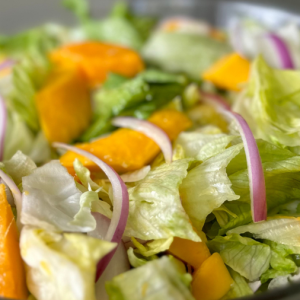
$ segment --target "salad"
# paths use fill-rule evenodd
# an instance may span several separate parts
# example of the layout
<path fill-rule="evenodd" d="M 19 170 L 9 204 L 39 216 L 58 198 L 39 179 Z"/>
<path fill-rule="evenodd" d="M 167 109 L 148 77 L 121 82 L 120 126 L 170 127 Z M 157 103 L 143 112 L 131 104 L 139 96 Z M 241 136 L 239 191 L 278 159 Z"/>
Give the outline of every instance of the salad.
<path fill-rule="evenodd" d="M 104 20 L 92 18 L 87 2 L 83 0 L 63 0 L 64 5 L 78 17 L 78 25 L 70 28 L 60 24 L 47 24 L 10 36 L 0 35 L 0 296 L 13 299 L 48 300 L 184 300 L 227 300 L 261 293 L 267 290 L 300 283 L 300 32 L 296 24 L 287 24 L 275 31 L 254 20 L 236 18 L 228 28 L 218 29 L 202 21 L 183 17 L 174 17 L 163 20 L 133 14 L 124 3 L 118 3 Z"/>

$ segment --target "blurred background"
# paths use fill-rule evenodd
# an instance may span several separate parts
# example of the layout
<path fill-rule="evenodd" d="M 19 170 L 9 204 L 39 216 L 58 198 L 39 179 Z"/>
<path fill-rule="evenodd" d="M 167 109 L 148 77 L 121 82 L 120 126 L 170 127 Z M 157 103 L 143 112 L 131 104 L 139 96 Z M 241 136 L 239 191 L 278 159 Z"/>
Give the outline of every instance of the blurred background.
<path fill-rule="evenodd" d="M 62 22 L 66 24 L 75 24 L 75 17 L 61 6 L 61 0 L 0 0 L 0 34 L 14 33 L 23 29 L 38 25 L 47 21 L 54 21 Z M 182 7 L 182 11 L 188 11 L 191 6 L 196 4 L 198 10 L 192 9 L 194 15 L 198 15 L 203 18 L 210 20 L 212 19 L 211 12 L 211 6 L 217 5 L 220 2 L 244 2 L 242 1 L 194 0 L 127 0 L 138 11 L 142 12 L 147 11 L 153 13 L 178 13 Z M 285 10 L 296 13 L 300 13 L 300 0 L 252 0 L 250 1 L 243 1 L 249 3 L 277 7 L 281 10 Z M 87 0 L 91 3 L 92 11 L 94 16 L 105 16 L 116 1 L 117 0 Z M 162 5 L 164 1 L 166 4 L 166 10 L 155 9 L 158 5 Z"/>

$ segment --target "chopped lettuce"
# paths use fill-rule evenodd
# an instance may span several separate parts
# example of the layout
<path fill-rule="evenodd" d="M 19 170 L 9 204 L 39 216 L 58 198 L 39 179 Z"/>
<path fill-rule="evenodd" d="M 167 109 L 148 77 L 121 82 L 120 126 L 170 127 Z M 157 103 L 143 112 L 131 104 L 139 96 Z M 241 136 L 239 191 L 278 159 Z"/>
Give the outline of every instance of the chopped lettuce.
<path fill-rule="evenodd" d="M 116 244 L 90 237 L 86 235 L 74 233 L 66 233 L 62 234 L 26 226 L 22 229 L 20 241 L 21 255 L 27 266 L 26 270 L 27 284 L 30 291 L 37 299 L 42 300 L 62 299 L 91 300 L 95 299 L 95 281 L 96 266 L 97 262 L 116 247 Z"/>
<path fill-rule="evenodd" d="M 207 243 L 209 249 L 213 252 L 219 252 L 225 264 L 226 264 L 241 275 L 251 281 L 257 280 L 264 272 L 268 270 L 270 262 L 271 256 L 271 250 L 269 246 L 265 244 L 257 242 L 250 238 L 242 237 L 237 234 L 233 234 L 225 237 L 219 236 L 212 240 Z"/>
<path fill-rule="evenodd" d="M 253 293 L 253 291 L 252 291 L 244 277 L 243 277 L 237 272 L 230 268 L 228 268 L 231 276 L 234 281 L 229 291 L 226 295 L 221 298 L 221 300 L 226 300 L 238 298 L 246 296 L 254 294 Z"/>
<path fill-rule="evenodd" d="M 22 178 L 25 176 L 29 175 L 36 169 L 36 165 L 31 158 L 25 155 L 20 151 L 17 151 L 13 157 L 9 160 L 3 162 L 5 169 L 5 170 L 12 178 L 17 185 L 21 184 L 22 182 Z"/>
<path fill-rule="evenodd" d="M 135 268 L 145 265 L 146 263 L 150 261 L 158 258 L 157 256 L 143 257 L 143 256 L 138 254 L 134 249 L 130 247 L 127 252 L 129 261 L 131 266 Z"/>
<path fill-rule="evenodd" d="M 75 232 L 85 232 L 93 230 L 96 226 L 95 220 L 90 211 L 90 201 L 96 200 L 96 196 L 92 198 L 86 197 L 87 194 L 80 192 L 76 186 L 74 179 L 60 163 L 59 161 L 52 161 L 36 169 L 28 176 L 23 177 L 22 181 L 24 194 L 22 207 L 21 222 L 28 225 L 34 225 L 43 228 L 55 230 Z"/>
<path fill-rule="evenodd" d="M 271 281 L 268 287 L 270 289 L 278 288 L 282 287 L 286 287 L 295 284 L 299 284 L 300 280 L 300 267 L 295 274 L 292 274 L 280 276 L 280 275 L 272 280 Z"/>
<path fill-rule="evenodd" d="M 253 223 L 232 229 L 227 232 L 229 234 L 235 233 L 240 234 L 247 232 L 249 232 L 253 234 L 255 238 L 262 239 L 267 239 L 277 243 L 296 247 L 300 247 L 300 218 L 279 216 L 275 216 L 277 217 L 268 218 L 268 220 L 257 223 Z"/>
<path fill-rule="evenodd" d="M 145 240 L 158 239 L 165 239 L 175 236 L 196 241 L 200 240 L 198 236 L 193 229 L 188 217 L 183 208 L 180 199 L 178 187 L 187 174 L 187 170 L 191 162 L 190 158 L 189 159 L 177 160 L 169 164 L 163 164 L 151 170 L 143 180 L 137 182 L 135 186 L 128 189 L 129 195 L 129 213 L 128 220 L 125 232 L 125 236 L 131 236 Z"/>
<path fill-rule="evenodd" d="M 181 145 L 185 153 L 186 157 L 190 157 L 202 161 L 204 161 L 211 157 L 212 157 L 225 150 L 225 149 L 236 137 L 236 136 L 224 134 L 225 133 L 213 134 L 208 134 L 196 131 L 190 132 L 182 132 L 178 137 L 174 145 Z"/>
<path fill-rule="evenodd" d="M 213 39 L 207 36 L 192 34 L 155 31 L 144 46 L 142 50 L 143 55 L 147 62 L 157 66 L 167 71 L 174 72 L 181 72 L 185 73 L 190 77 L 194 79 L 199 80 L 202 72 L 213 64 L 218 59 L 230 51 L 230 47 L 224 43 Z"/>
<path fill-rule="evenodd" d="M 284 276 L 288 274 L 292 274 L 296 272 L 298 268 L 291 255 L 300 253 L 300 247 L 294 247 L 276 243 L 269 240 L 265 240 L 264 243 L 270 246 L 271 250 L 272 250 L 272 254 L 270 262 L 271 268 L 264 273 L 261 278 L 262 283 L 266 282 L 270 279 L 275 278 L 279 276 Z"/>
<path fill-rule="evenodd" d="M 106 289 L 110 300 L 152 300 L 156 299 L 175 300 L 192 300 L 194 299 L 189 290 L 188 286 L 192 279 L 190 274 L 182 274 L 178 269 L 174 261 L 166 257 L 162 257 L 161 259 L 152 261 L 142 266 L 115 277 L 112 281 L 106 283 Z"/>
<path fill-rule="evenodd" d="M 262 57 L 258 57 L 253 64 L 249 85 L 244 97 L 240 97 L 234 109 L 241 114 L 246 120 L 250 126 L 255 136 L 282 146 L 299 146 L 300 122 L 300 71 L 282 70 L 273 69 L 266 64 Z"/>
<path fill-rule="evenodd" d="M 82 0 L 64 0 L 64 5 L 75 13 L 81 24 L 81 29 L 86 40 L 98 40 L 124 46 L 135 49 L 141 49 L 144 39 L 148 35 L 147 31 L 151 29 L 154 23 L 151 19 L 132 16 L 129 12 L 127 6 L 121 3 L 116 5 L 111 14 L 111 15 L 103 20 L 97 20 L 92 18 L 90 14 L 90 9 L 86 1 Z"/>
<path fill-rule="evenodd" d="M 180 187 L 180 193 L 183 206 L 190 218 L 194 226 L 199 230 L 201 230 L 207 216 L 215 209 L 219 207 L 227 200 L 231 201 L 239 199 L 239 195 L 235 194 L 231 187 L 231 183 L 226 173 L 226 168 L 228 164 L 240 151 L 243 147 L 243 145 L 239 144 L 229 148 L 218 154 L 208 159 L 204 162 L 191 170 L 183 181 Z"/>
<path fill-rule="evenodd" d="M 136 239 L 132 237 L 132 242 L 136 248 L 135 251 L 140 254 L 147 258 L 157 254 L 164 251 L 168 250 L 171 245 L 173 241 L 173 237 L 172 237 L 165 239 L 157 239 L 147 243 L 143 245 L 144 244 L 139 243 Z"/>

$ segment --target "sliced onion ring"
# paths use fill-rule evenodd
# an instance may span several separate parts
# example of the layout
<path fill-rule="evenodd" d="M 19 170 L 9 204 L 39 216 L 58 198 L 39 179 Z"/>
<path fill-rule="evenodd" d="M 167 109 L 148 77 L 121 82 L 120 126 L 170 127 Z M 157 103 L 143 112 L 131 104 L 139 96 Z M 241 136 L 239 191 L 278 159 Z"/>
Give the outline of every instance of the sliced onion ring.
<path fill-rule="evenodd" d="M 252 216 L 253 222 L 257 222 L 262 221 L 267 219 L 266 189 L 264 176 L 262 164 L 260 156 L 256 142 L 254 137 L 247 123 L 243 118 L 243 117 L 227 108 L 223 103 L 226 100 L 219 101 L 221 97 L 216 95 L 210 98 L 208 94 L 206 98 L 209 98 L 211 104 L 213 104 L 217 108 L 219 112 L 236 122 L 238 129 L 243 140 L 247 163 L 249 180 L 249 184 Z"/>
<path fill-rule="evenodd" d="M 20 220 L 20 219 L 22 207 L 22 195 L 19 189 L 13 180 L 5 173 L 1 170 L 0 171 L 0 176 L 5 183 L 9 188 L 11 191 L 14 198 L 15 203 L 17 211 L 17 220 L 16 222 L 19 229 L 20 231 L 22 226 Z"/>
<path fill-rule="evenodd" d="M 160 148 L 164 155 L 166 163 L 172 163 L 172 144 L 167 134 L 161 129 L 155 125 L 147 121 L 134 118 L 130 117 L 117 117 L 112 120 L 112 124 L 117 127 L 121 127 L 128 128 L 141 132 L 147 136 L 155 142 Z"/>
<path fill-rule="evenodd" d="M 277 54 L 279 59 L 279 63 L 282 69 L 295 69 L 295 66 L 289 49 L 285 42 L 282 38 L 277 35 L 273 33 L 268 33 L 264 38 L 268 41 L 269 41 L 271 47 L 275 50 Z"/>
<path fill-rule="evenodd" d="M 111 167 L 101 160 L 92 154 L 79 148 L 61 143 L 53 143 L 53 147 L 68 150 L 84 156 L 92 161 L 100 167 L 105 174 L 106 174 L 112 185 L 113 195 L 113 202 L 114 208 L 112 218 L 106 234 L 104 239 L 113 242 L 120 243 L 126 226 L 128 216 L 129 208 L 129 199 L 128 192 L 126 186 L 118 174 Z M 117 249 L 114 250 L 101 259 L 97 265 L 96 280 L 97 281 L 103 272 Z"/>
<path fill-rule="evenodd" d="M 7 123 L 7 111 L 5 103 L 3 98 L 0 95 L 0 161 L 2 161 L 4 157 L 4 151 L 5 139 Z"/>

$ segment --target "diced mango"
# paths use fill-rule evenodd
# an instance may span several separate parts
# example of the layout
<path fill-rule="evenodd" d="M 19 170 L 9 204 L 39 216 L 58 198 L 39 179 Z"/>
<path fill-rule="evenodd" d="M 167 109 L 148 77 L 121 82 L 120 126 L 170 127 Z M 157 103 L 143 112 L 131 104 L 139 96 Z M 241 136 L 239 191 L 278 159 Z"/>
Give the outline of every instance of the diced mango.
<path fill-rule="evenodd" d="M 92 113 L 90 95 L 85 80 L 78 69 L 74 67 L 62 70 L 56 72 L 51 75 L 45 85 L 36 96 L 36 104 L 41 125 L 45 135 L 49 142 L 63 142 L 68 143 L 79 136 L 89 125 Z"/>
<path fill-rule="evenodd" d="M 200 268 L 193 274 L 192 289 L 192 293 L 196 300 L 218 300 L 222 298 L 229 290 L 233 282 L 229 272 L 226 267 L 221 257 L 218 253 L 213 253 L 208 259 L 204 261 Z"/>
<path fill-rule="evenodd" d="M 5 189 L 5 185 L 0 184 L 0 296 L 17 299 L 27 299 L 28 294 L 26 285 L 24 265 L 20 255 L 19 242 L 19 235 L 14 217 L 6 196 Z"/>
<path fill-rule="evenodd" d="M 90 143 L 88 143 L 77 145 L 77 147 L 85 150 L 93 154 L 104 161 L 120 173 L 137 170 L 151 162 L 160 151 L 160 149 L 154 141 L 143 134 L 137 131 L 123 128 L 115 131 L 110 135 Z M 162 110 L 155 113 L 147 120 L 164 130 L 171 140 L 174 140 L 180 132 L 185 130 L 191 126 L 191 122 L 183 113 L 173 110 Z M 74 174 L 73 169 L 73 161 L 77 158 L 81 161 L 84 166 L 95 172 L 99 171 L 99 168 L 90 160 L 73 152 L 69 151 L 62 156 L 60 160 L 63 166 L 67 168 L 71 174 Z"/>
<path fill-rule="evenodd" d="M 217 86 L 222 88 L 235 91 L 239 91 L 248 80 L 250 71 L 250 62 L 236 53 L 233 53 L 222 58 L 207 70 L 203 73 L 203 79 L 210 81 Z"/>
<path fill-rule="evenodd" d="M 205 260 L 210 256 L 210 252 L 208 248 L 205 243 L 206 242 L 196 242 L 189 240 L 183 239 L 176 237 L 175 237 L 169 249 L 169 252 L 183 261 L 189 264 L 196 269 L 198 269 Z"/>
<path fill-rule="evenodd" d="M 144 65 L 142 60 L 136 52 L 130 49 L 119 46 L 93 41 L 95 42 L 89 42 L 67 45 L 55 50 L 50 54 L 50 58 L 54 64 L 62 67 L 71 65 L 75 65 L 82 70 L 86 77 L 90 87 L 94 87 L 104 82 L 109 72 L 111 72 L 128 77 L 132 77 L 144 69 Z"/>

